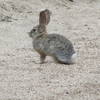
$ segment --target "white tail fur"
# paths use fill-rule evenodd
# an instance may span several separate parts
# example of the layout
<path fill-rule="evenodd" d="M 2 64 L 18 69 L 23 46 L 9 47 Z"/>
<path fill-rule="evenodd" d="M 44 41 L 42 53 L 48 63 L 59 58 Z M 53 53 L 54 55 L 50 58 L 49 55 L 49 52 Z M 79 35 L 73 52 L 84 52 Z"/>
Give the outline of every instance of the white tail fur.
<path fill-rule="evenodd" d="M 71 58 L 73 64 L 74 62 L 75 64 L 77 57 L 77 53 L 74 53 Z"/>

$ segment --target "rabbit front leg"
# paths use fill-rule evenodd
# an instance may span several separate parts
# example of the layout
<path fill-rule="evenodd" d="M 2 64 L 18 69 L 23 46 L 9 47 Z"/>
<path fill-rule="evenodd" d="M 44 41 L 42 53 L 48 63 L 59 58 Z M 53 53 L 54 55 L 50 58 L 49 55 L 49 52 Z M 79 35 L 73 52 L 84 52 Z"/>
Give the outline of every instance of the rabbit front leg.
<path fill-rule="evenodd" d="M 41 53 L 40 56 L 40 64 L 43 64 L 45 62 L 46 56 L 45 54 Z"/>

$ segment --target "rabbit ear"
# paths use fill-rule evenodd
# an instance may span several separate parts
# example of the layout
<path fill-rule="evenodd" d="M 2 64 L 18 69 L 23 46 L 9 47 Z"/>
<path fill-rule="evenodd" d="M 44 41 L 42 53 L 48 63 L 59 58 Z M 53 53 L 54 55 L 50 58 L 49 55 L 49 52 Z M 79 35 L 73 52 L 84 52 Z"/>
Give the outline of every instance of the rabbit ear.
<path fill-rule="evenodd" d="M 45 25 L 46 21 L 46 16 L 44 11 L 41 11 L 39 17 L 39 24 L 41 25 Z"/>
<path fill-rule="evenodd" d="M 46 10 L 40 12 L 39 19 L 39 24 L 42 25 L 48 25 L 50 21 L 50 17 L 51 13 L 48 9 L 44 9 Z"/>
<path fill-rule="evenodd" d="M 47 9 L 45 10 L 46 18 L 46 25 L 48 25 L 50 21 L 51 11 Z"/>

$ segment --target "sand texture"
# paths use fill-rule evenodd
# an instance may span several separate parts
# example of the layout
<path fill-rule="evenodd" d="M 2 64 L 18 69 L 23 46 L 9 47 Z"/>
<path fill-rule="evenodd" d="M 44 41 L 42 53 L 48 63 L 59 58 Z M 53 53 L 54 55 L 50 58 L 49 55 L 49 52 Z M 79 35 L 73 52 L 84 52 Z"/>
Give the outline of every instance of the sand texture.
<path fill-rule="evenodd" d="M 100 0 L 74 0 L 74 3 L 67 0 L 0 0 L 0 100 L 100 100 Z M 32 45 L 32 41 L 27 34 L 34 26 L 38 24 L 38 16 L 40 11 L 46 8 L 51 9 L 52 13 L 50 24 L 48 26 L 48 34 L 55 33 L 60 34 L 71 40 L 73 44 L 78 55 L 77 59 L 77 63 L 73 65 L 69 65 L 59 64 L 55 63 L 52 58 L 48 57 L 47 56 L 46 63 L 42 64 L 39 64 L 39 56 L 37 52 L 33 49 Z"/>

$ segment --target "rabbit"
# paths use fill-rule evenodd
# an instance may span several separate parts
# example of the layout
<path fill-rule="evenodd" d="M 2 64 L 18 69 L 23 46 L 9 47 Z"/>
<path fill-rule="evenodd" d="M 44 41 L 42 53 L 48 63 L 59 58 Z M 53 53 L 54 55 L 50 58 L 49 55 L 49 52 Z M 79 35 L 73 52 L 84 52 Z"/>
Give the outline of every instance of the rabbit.
<path fill-rule="evenodd" d="M 29 35 L 33 40 L 33 46 L 36 51 L 40 54 L 40 62 L 41 64 L 44 63 L 46 56 L 50 56 L 53 57 L 56 62 L 64 64 L 73 64 L 75 63 L 75 59 L 76 55 L 73 45 L 70 40 L 66 39 L 64 36 L 57 34 L 47 34 L 46 26 L 49 24 L 50 20 L 50 11 L 48 10 L 43 10 L 45 11 L 41 11 L 40 14 L 39 21 L 39 25 L 36 26 L 28 33 Z"/>

